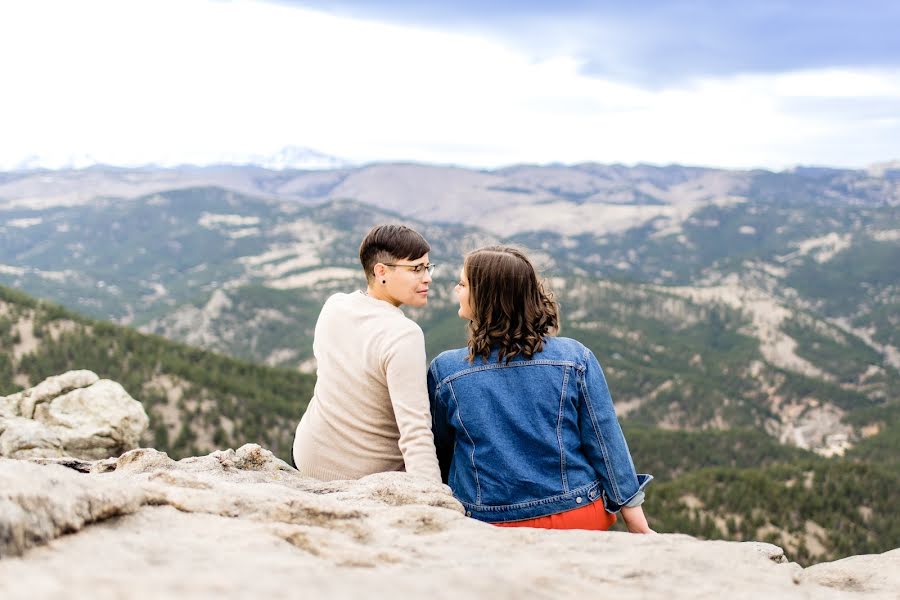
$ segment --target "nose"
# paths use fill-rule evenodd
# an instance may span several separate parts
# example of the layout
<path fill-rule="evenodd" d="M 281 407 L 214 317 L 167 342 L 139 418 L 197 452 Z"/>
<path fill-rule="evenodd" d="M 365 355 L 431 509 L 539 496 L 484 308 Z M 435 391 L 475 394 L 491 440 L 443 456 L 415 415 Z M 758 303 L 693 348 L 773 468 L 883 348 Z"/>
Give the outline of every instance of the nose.
<path fill-rule="evenodd" d="M 423 271 L 423 275 L 422 279 L 423 283 L 429 283 L 432 281 L 432 277 L 430 273 L 428 273 L 427 269 Z"/>

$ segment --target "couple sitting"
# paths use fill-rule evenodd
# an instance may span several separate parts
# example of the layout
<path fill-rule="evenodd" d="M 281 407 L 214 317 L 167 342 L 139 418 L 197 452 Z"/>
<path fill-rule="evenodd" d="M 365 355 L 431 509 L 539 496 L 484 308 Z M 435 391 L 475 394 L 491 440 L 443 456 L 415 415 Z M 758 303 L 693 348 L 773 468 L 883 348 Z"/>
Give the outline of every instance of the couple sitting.
<path fill-rule="evenodd" d="M 416 231 L 400 225 L 375 226 L 362 242 L 359 255 L 369 285 L 365 291 L 333 295 L 324 304 L 316 326 L 313 345 L 318 377 L 313 398 L 297 429 L 292 455 L 300 474 L 325 480 L 357 478 L 381 471 L 402 470 L 448 484 L 470 517 L 498 525 L 606 530 L 620 511 L 630 532 L 651 533 L 641 507 L 649 475 L 637 475 L 600 366 L 592 352 L 575 340 L 554 336 L 559 326 L 558 307 L 540 283 L 532 263 L 518 250 L 506 247 L 486 247 L 467 254 L 456 289 L 460 317 L 468 321 L 468 347 L 441 353 L 427 370 L 423 331 L 400 310 L 400 305 L 425 306 L 434 265 L 429 262 L 430 245 Z"/>

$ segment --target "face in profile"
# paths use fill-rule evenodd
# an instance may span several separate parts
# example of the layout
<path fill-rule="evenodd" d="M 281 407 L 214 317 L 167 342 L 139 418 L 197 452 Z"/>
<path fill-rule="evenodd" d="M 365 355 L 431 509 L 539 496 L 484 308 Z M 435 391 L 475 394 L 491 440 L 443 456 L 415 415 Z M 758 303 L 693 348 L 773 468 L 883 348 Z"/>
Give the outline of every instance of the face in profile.
<path fill-rule="evenodd" d="M 396 306 L 407 305 L 414 307 L 421 307 L 426 305 L 430 285 L 432 278 L 426 267 L 429 263 L 429 257 L 427 253 L 417 259 L 413 260 L 396 260 L 396 266 L 387 267 L 382 278 L 386 282 L 382 287 L 385 299 Z"/>
<path fill-rule="evenodd" d="M 455 287 L 455 291 L 457 295 L 460 306 L 458 312 L 459 317 L 471 321 L 473 318 L 473 314 L 469 300 L 470 294 L 469 283 L 464 267 L 460 272 L 460 276 L 459 281 Z"/>

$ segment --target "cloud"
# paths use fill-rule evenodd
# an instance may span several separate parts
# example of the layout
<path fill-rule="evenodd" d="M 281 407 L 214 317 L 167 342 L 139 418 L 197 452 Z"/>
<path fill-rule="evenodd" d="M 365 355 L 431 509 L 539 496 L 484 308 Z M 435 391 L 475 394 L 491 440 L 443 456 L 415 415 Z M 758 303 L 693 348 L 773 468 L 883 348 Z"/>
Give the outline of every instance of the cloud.
<path fill-rule="evenodd" d="M 206 162 L 228 153 L 271 153 L 286 145 L 304 146 L 353 161 L 402 160 L 494 167 L 519 162 L 643 162 L 779 168 L 798 163 L 859 166 L 900 157 L 897 124 L 900 108 L 900 67 L 814 67 L 782 71 L 680 76 L 645 84 L 640 77 L 618 77 L 597 71 L 587 73 L 585 58 L 575 52 L 531 52 L 505 38 L 485 34 L 447 18 L 443 27 L 423 27 L 280 4 L 244 1 L 158 0 L 151 2 L 33 0 L 22 4 L 0 3 L 0 55 L 13 58 L 4 63 L 5 94 L 0 95 L 0 166 L 32 154 L 88 154 L 115 164 Z M 615 47 L 629 57 L 628 43 L 638 45 L 649 30 L 624 27 L 609 30 L 624 41 Z M 544 7 L 527 5 L 507 20 L 523 23 L 519 35 L 546 13 Z M 570 3 L 544 29 L 575 20 L 581 9 Z M 503 4 L 485 17 L 485 23 L 501 20 Z M 619 71 L 638 68 L 607 58 Z M 564 27 L 553 38 L 563 40 Z"/>
<path fill-rule="evenodd" d="M 306 6 L 343 15 L 416 25 L 448 31 L 475 32 L 506 40 L 537 61 L 560 55 L 577 58 L 585 74 L 624 80 L 646 86 L 672 85 L 691 78 L 718 77 L 747 73 L 772 73 L 835 67 L 888 68 L 900 66 L 900 4 L 890 0 L 824 1 L 758 0 L 751 2 L 712 0 L 636 0 L 631 2 L 562 0 L 555 2 L 478 2 L 473 0 L 420 2 L 413 0 L 385 1 L 355 0 L 284 0 L 284 4 Z"/>

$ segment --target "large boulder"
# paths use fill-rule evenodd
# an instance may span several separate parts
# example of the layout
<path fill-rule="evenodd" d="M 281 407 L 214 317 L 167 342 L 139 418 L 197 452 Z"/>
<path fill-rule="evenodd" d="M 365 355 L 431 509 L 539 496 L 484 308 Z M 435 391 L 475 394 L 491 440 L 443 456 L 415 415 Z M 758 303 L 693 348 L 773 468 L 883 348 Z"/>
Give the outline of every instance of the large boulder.
<path fill-rule="evenodd" d="M 779 547 L 755 542 L 703 541 L 677 534 L 635 535 L 618 532 L 558 531 L 498 528 L 467 518 L 447 487 L 403 473 L 381 473 L 355 481 L 319 482 L 305 477 L 257 445 L 176 461 L 156 450 L 140 449 L 101 462 L 51 458 L 16 461 L 0 459 L 0 598 L 11 600 L 22 598 L 230 598 L 363 597 L 453 599 L 462 597 L 521 598 L 601 597 L 624 598 L 895 598 L 900 581 L 896 552 L 865 557 L 861 565 L 847 560 L 806 569 L 788 561 Z"/>
<path fill-rule="evenodd" d="M 5 397 L 0 397 L 0 457 L 18 458 L 49 457 L 71 457 L 88 460 L 102 459 L 119 455 L 138 446 L 140 437 L 147 429 L 149 421 L 142 405 L 131 397 L 117 382 L 100 379 L 94 372 L 79 370 L 48 378 L 33 388 Z"/>

